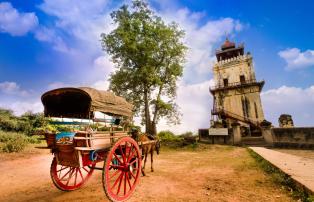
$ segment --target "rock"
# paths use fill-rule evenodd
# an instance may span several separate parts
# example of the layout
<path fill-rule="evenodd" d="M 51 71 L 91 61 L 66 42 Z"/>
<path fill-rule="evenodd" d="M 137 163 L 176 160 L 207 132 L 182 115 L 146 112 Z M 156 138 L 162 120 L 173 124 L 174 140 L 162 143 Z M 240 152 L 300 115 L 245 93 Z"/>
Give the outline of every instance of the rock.
<path fill-rule="evenodd" d="M 287 114 L 281 114 L 278 120 L 279 124 L 279 127 L 286 128 L 294 127 L 294 125 L 293 120 L 291 115 Z"/>

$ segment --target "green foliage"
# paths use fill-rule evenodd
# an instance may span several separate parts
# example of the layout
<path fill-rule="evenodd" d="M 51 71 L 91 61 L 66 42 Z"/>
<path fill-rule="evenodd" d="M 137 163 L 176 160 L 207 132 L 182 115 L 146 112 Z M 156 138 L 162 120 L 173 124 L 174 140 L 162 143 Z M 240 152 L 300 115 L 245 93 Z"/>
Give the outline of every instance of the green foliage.
<path fill-rule="evenodd" d="M 28 137 L 27 135 L 26 140 L 29 144 L 39 144 L 43 141 L 38 138 L 42 138 L 42 136 L 34 135 L 36 136 L 32 136 Z"/>
<path fill-rule="evenodd" d="M 183 139 L 177 136 L 173 133 L 170 131 L 162 131 L 158 133 L 158 135 L 159 139 L 163 142 L 167 142 L 180 141 Z"/>
<path fill-rule="evenodd" d="M 0 152 L 5 152 L 9 153 L 14 152 L 18 152 L 23 151 L 23 150 L 27 145 L 28 144 L 37 144 L 41 143 L 41 140 L 37 139 L 40 137 L 38 136 L 30 136 L 32 137 L 27 136 L 22 133 L 12 132 L 0 131 Z"/>
<path fill-rule="evenodd" d="M 198 149 L 199 145 L 197 142 L 193 142 L 195 143 L 187 144 L 186 143 L 187 147 L 188 148 L 194 151 Z"/>
<path fill-rule="evenodd" d="M 12 111 L 11 110 L 1 109 L 0 107 L 0 130 L 4 131 L 21 132 L 22 132 L 28 135 L 32 135 L 37 128 L 43 127 L 48 124 L 48 120 L 40 113 L 35 113 L 27 112 L 21 116 L 19 117 L 14 115 Z"/>
<path fill-rule="evenodd" d="M 156 124 L 161 117 L 164 117 L 172 123 L 178 123 L 179 117 L 178 107 L 175 102 L 176 92 L 176 85 L 178 78 L 182 77 L 184 58 L 187 47 L 181 42 L 185 32 L 180 30 L 177 24 L 173 23 L 169 24 L 165 24 L 161 18 L 155 15 L 145 2 L 138 0 L 134 0 L 131 9 L 126 5 L 110 14 L 117 27 L 110 34 L 102 34 L 102 48 L 107 51 L 118 69 L 110 77 L 110 89 L 116 94 L 125 98 L 134 104 L 135 108 L 135 113 L 142 115 L 142 121 L 146 126 L 146 132 L 156 132 L 155 128 Z"/>
<path fill-rule="evenodd" d="M 18 130 L 18 125 L 17 118 L 14 116 L 12 111 L 11 110 L 1 109 L 0 107 L 0 130 L 11 131 L 16 131 L 17 128 Z"/>
<path fill-rule="evenodd" d="M 24 135 L 19 133 L 5 132 L 0 131 L 0 142 L 4 144 L 1 144 L 1 151 L 9 153 L 14 152 L 19 152 L 23 150 L 26 146 L 28 142 L 27 141 L 27 137 Z"/>
<path fill-rule="evenodd" d="M 186 132 L 180 135 L 180 137 L 184 137 L 182 138 L 186 137 L 190 137 L 194 136 L 192 132 L 191 131 L 187 131 L 189 132 Z"/>
<path fill-rule="evenodd" d="M 48 119 L 44 117 L 45 116 L 41 113 L 36 113 L 36 114 L 29 112 L 27 112 L 21 116 L 22 123 L 23 121 L 24 123 L 24 127 L 22 131 L 26 134 L 28 135 L 32 135 L 36 129 L 37 128 L 45 127 L 48 123 Z"/>
<path fill-rule="evenodd" d="M 54 125 L 52 126 L 52 125 L 50 126 L 56 128 L 54 130 L 57 132 L 69 132 L 74 130 L 75 128 L 75 126 L 67 125 Z"/>

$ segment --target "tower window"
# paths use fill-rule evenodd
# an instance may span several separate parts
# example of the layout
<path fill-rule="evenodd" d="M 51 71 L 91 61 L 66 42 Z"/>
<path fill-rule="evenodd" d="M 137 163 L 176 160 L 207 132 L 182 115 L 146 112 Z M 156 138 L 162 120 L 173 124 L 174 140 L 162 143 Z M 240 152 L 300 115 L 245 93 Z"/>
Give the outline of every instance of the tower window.
<path fill-rule="evenodd" d="M 240 75 L 240 82 L 241 84 L 245 83 L 245 76 L 244 75 Z"/>
<path fill-rule="evenodd" d="M 228 86 L 228 79 L 226 78 L 227 79 L 223 79 L 223 82 L 225 87 Z"/>
<path fill-rule="evenodd" d="M 250 112 L 249 114 L 250 110 L 250 104 L 248 99 L 246 98 L 245 98 L 241 100 L 242 102 L 242 104 L 243 116 L 249 118 L 250 116 Z"/>
<path fill-rule="evenodd" d="M 258 115 L 257 106 L 255 102 L 254 103 L 255 110 L 256 118 L 258 118 Z"/>

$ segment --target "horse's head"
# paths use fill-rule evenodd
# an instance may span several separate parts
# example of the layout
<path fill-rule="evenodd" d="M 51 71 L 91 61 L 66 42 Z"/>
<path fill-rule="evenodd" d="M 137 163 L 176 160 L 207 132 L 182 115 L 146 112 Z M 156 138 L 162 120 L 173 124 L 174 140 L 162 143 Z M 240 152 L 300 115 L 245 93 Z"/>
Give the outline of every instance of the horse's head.
<path fill-rule="evenodd" d="M 161 144 L 159 139 L 157 139 L 157 141 L 155 145 L 155 150 L 156 148 L 157 155 L 159 155 L 159 151 L 160 151 Z"/>
<path fill-rule="evenodd" d="M 140 132 L 136 129 L 132 128 L 131 132 L 131 136 L 134 140 L 138 141 L 139 133 Z"/>

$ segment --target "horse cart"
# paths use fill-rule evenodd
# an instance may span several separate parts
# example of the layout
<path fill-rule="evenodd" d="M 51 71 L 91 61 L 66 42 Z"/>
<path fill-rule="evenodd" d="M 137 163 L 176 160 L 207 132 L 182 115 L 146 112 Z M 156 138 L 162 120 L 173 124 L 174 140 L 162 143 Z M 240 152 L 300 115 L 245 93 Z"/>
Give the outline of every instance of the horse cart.
<path fill-rule="evenodd" d="M 53 117 L 54 124 L 70 124 L 76 126 L 70 131 L 65 131 L 57 133 L 47 132 L 43 132 L 47 145 L 54 157 L 51 164 L 50 172 L 52 181 L 57 188 L 64 191 L 72 191 L 80 188 L 85 184 L 95 170 L 102 170 L 102 182 L 105 193 L 110 200 L 115 201 L 123 201 L 129 198 L 135 190 L 139 180 L 141 169 L 141 154 L 138 143 L 134 139 L 130 137 L 130 122 L 132 118 L 132 110 L 133 106 L 127 102 L 124 98 L 119 97 L 110 92 L 96 90 L 92 88 L 82 87 L 84 88 L 61 88 L 49 91 L 43 94 L 41 99 L 44 106 L 44 113 L 46 117 Z M 105 118 L 95 118 L 96 111 L 106 115 Z M 91 129 L 94 124 L 102 127 L 102 131 Z M 102 162 L 103 162 L 103 167 L 96 167 Z"/>

